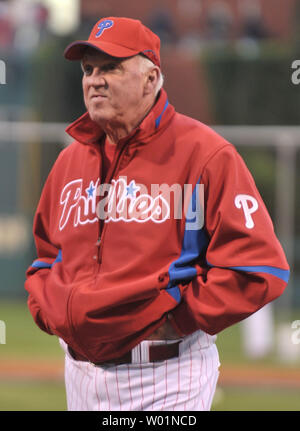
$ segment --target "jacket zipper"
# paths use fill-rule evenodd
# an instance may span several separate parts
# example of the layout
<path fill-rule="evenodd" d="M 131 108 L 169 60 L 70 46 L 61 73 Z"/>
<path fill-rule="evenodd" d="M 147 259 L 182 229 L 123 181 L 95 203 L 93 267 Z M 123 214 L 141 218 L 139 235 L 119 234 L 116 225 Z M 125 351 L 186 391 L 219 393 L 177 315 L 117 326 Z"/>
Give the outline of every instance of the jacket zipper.
<path fill-rule="evenodd" d="M 82 351 L 86 350 L 81 342 L 76 335 L 74 327 L 72 320 L 72 315 L 70 312 L 71 306 L 70 304 L 73 298 L 74 290 L 74 286 L 71 290 L 68 300 L 67 311 L 68 321 L 71 335 L 73 339 L 81 349 Z M 118 167 L 119 167 L 124 151 L 126 147 L 127 141 L 126 141 L 115 156 L 112 165 L 109 170 L 107 177 L 105 179 L 105 183 L 109 183 L 116 173 Z M 99 231 L 97 243 L 98 249 L 98 274 L 101 265 L 102 255 L 103 242 L 103 238 L 106 226 L 103 219 L 99 219 Z"/>
<path fill-rule="evenodd" d="M 106 184 L 110 184 L 112 179 L 117 173 L 117 171 L 121 163 L 124 152 L 127 145 L 127 139 L 126 141 L 115 156 L 111 167 L 109 170 L 107 177 L 105 178 L 105 182 Z M 107 224 L 103 221 L 105 220 L 100 219 L 99 222 L 99 234 L 97 242 L 98 250 L 98 260 L 97 258 L 98 266 L 98 273 L 100 268 L 102 260 L 103 246 L 103 242 L 104 236 L 107 226 Z"/>

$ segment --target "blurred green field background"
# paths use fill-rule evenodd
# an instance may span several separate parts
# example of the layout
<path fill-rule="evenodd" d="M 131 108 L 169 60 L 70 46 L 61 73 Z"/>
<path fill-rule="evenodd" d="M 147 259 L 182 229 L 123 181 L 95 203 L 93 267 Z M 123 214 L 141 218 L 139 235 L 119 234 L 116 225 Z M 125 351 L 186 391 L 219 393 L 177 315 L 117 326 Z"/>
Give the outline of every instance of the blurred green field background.
<path fill-rule="evenodd" d="M 59 379 L 51 377 L 39 380 L 23 377 L 19 379 L 18 375 L 26 374 L 26 367 L 31 363 L 47 364 L 51 363 L 63 365 L 64 356 L 56 337 L 45 334 L 36 327 L 27 309 L 26 303 L 21 301 L 17 302 L 6 301 L 2 300 L 0 306 L 0 320 L 4 321 L 6 326 L 6 344 L 0 344 L 0 372 L 1 376 L 0 383 L 0 411 L 53 411 L 66 410 L 66 403 L 63 376 Z M 219 383 L 212 410 L 231 411 L 245 410 L 250 411 L 266 410 L 271 411 L 300 411 L 300 381 L 298 388 L 290 388 L 260 384 L 256 386 L 226 385 Z M 268 370 L 272 367 L 279 371 L 296 370 L 300 368 L 300 360 L 289 364 L 283 363 L 279 360 L 274 352 L 264 359 L 254 361 L 246 358 L 241 348 L 241 336 L 240 325 L 235 325 L 219 334 L 217 343 L 219 348 L 222 374 L 222 367 L 229 365 L 235 367 L 246 366 L 250 369 L 257 367 Z M 1 372 L 1 365 L 8 362 L 17 363 L 16 376 L 4 376 Z M 295 321 L 300 313 L 295 312 Z"/>

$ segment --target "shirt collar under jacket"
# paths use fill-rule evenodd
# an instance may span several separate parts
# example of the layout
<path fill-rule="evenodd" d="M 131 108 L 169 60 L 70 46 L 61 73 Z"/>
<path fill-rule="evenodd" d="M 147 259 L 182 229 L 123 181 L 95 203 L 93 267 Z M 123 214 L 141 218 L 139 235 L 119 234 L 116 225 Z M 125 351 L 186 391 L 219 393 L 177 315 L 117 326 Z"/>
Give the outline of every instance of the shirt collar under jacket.
<path fill-rule="evenodd" d="M 131 138 L 135 135 L 135 140 L 144 141 L 149 137 L 161 130 L 169 123 L 175 112 L 174 107 L 169 104 L 165 90 L 161 89 L 158 99 L 154 106 L 138 127 L 135 129 L 124 139 L 127 140 Z M 104 133 L 100 126 L 90 119 L 88 112 L 86 112 L 66 128 L 66 132 L 77 141 L 84 144 L 94 144 L 99 142 L 103 136 Z"/>

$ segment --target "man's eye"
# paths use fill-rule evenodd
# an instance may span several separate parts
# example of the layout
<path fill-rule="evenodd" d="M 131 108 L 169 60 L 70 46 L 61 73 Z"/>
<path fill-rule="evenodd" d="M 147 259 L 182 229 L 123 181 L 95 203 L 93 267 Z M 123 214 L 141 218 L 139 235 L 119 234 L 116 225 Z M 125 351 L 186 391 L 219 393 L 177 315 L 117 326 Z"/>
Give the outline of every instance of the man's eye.
<path fill-rule="evenodd" d="M 93 70 L 92 66 L 88 65 L 84 65 L 83 67 L 82 65 L 82 70 L 85 75 L 91 75 L 91 74 Z"/>
<path fill-rule="evenodd" d="M 115 63 L 109 63 L 105 65 L 102 68 L 103 71 L 108 71 L 115 70 L 117 68 L 117 64 Z"/>

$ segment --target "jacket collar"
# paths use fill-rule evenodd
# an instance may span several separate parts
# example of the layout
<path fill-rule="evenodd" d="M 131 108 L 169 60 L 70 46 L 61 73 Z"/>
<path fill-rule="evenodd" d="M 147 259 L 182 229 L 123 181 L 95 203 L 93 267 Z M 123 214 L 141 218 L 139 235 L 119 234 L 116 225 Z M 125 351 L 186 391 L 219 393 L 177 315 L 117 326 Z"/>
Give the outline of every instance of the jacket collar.
<path fill-rule="evenodd" d="M 175 112 L 173 106 L 169 104 L 166 92 L 162 89 L 161 89 L 157 102 L 138 127 L 131 132 L 125 139 L 126 141 L 135 136 L 135 140 L 140 141 L 145 141 L 151 136 L 164 128 L 172 118 Z M 66 132 L 77 141 L 84 144 L 94 144 L 99 142 L 103 136 L 104 132 L 101 127 L 97 125 L 94 121 L 92 121 L 88 113 L 88 111 L 66 128 Z"/>

